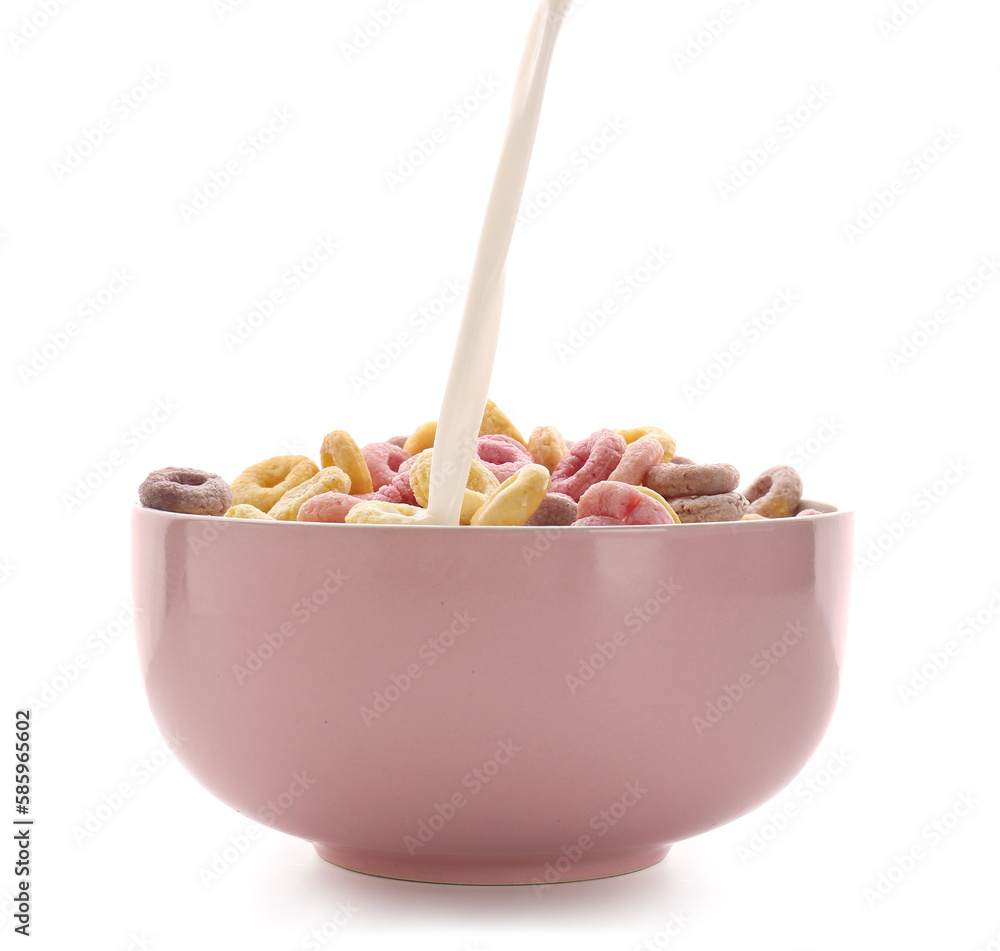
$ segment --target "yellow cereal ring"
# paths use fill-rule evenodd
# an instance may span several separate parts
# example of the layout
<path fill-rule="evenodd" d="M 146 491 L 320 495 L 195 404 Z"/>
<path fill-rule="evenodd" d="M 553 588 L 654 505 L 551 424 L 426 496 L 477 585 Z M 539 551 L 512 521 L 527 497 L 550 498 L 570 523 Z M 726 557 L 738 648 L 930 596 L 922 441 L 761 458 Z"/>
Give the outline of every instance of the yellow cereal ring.
<path fill-rule="evenodd" d="M 337 467 L 350 477 L 350 488 L 344 491 L 353 494 L 364 494 L 373 492 L 373 483 L 367 464 L 360 448 L 350 435 L 344 431 L 332 431 L 325 436 L 320 450 L 320 464 L 322 468 Z"/>
<path fill-rule="evenodd" d="M 527 447 L 535 463 L 546 467 L 551 474 L 568 450 L 564 440 L 558 429 L 551 426 L 538 426 L 532 432 L 528 441 Z"/>
<path fill-rule="evenodd" d="M 428 513 L 423 509 L 415 506 L 379 501 L 362 501 L 352 506 L 345 519 L 345 523 L 360 524 L 415 524 L 428 518 Z"/>
<path fill-rule="evenodd" d="M 485 503 L 475 514 L 471 520 L 470 525 L 492 525 L 517 526 L 524 525 L 538 508 L 545 496 L 551 483 L 551 476 L 549 471 L 544 465 L 530 464 L 524 466 L 506 480 L 490 495 Z"/>
<path fill-rule="evenodd" d="M 659 494 L 652 489 L 645 486 L 635 486 L 639 491 L 652 498 L 664 506 L 667 510 L 675 524 L 681 524 L 681 520 L 671 505 Z"/>
<path fill-rule="evenodd" d="M 509 436 L 527 448 L 528 446 L 523 436 L 492 400 L 488 400 L 481 424 L 479 435 L 487 435 L 498 434 Z M 417 455 L 425 450 L 433 447 L 436 434 L 437 421 L 433 421 L 421 425 L 409 436 L 403 446 L 404 450 L 412 455 Z"/>
<path fill-rule="evenodd" d="M 407 439 L 403 447 L 404 450 L 412 455 L 416 455 L 433 446 L 436 433 L 437 421 L 421 424 Z"/>
<path fill-rule="evenodd" d="M 276 519 L 293 521 L 297 519 L 299 509 L 306 500 L 318 494 L 329 492 L 348 493 L 351 487 L 350 478 L 345 472 L 336 466 L 324 468 L 311 478 L 288 491 L 270 510 L 270 516 Z"/>
<path fill-rule="evenodd" d="M 664 456 L 660 463 L 669 463 L 676 452 L 676 440 L 659 427 L 646 426 L 615 431 L 625 438 L 627 445 L 645 436 L 650 436 L 657 439 L 664 448 Z"/>
<path fill-rule="evenodd" d="M 495 434 L 504 435 L 512 438 L 527 448 L 528 445 L 523 436 L 510 420 L 493 401 L 488 398 L 481 425 L 479 435 L 491 435 Z"/>
<path fill-rule="evenodd" d="M 231 505 L 249 504 L 267 513 L 286 492 L 317 474 L 319 467 L 307 457 L 299 455 L 273 457 L 250 466 L 234 479 L 231 485 L 233 497 Z"/>
<path fill-rule="evenodd" d="M 752 513 L 748 513 L 743 515 L 739 521 L 766 520 L 766 517 L 758 514 Z"/>
<path fill-rule="evenodd" d="M 473 459 L 460 516 L 460 524 L 468 525 L 476 512 L 485 502 L 488 496 L 501 485 L 495 475 L 478 459 Z M 410 485 L 418 504 L 426 508 L 429 497 L 430 476 L 433 448 L 422 451 L 409 470 Z"/>
<path fill-rule="evenodd" d="M 246 503 L 233 506 L 225 513 L 225 517 L 255 519 L 274 520 L 272 516 L 264 512 L 252 505 Z"/>

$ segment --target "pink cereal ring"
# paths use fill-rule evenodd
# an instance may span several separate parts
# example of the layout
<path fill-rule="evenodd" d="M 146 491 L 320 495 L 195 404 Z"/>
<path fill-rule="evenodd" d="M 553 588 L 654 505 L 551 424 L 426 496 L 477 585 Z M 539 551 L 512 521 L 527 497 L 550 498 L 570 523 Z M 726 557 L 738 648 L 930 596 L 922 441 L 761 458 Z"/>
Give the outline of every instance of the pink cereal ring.
<path fill-rule="evenodd" d="M 578 519 L 600 516 L 616 519 L 628 525 L 675 524 L 669 512 L 664 506 L 636 487 L 627 483 L 612 481 L 604 481 L 591 486 L 581 497 L 578 508 Z"/>
<path fill-rule="evenodd" d="M 595 526 L 618 527 L 626 527 L 626 523 L 614 518 L 603 516 L 587 516 L 572 523 L 573 527 L 590 527 Z"/>
<path fill-rule="evenodd" d="M 811 508 L 807 508 L 802 510 L 797 513 L 796 517 L 810 516 L 824 514 L 819 511 Z"/>
<path fill-rule="evenodd" d="M 497 478 L 501 483 L 505 481 L 526 465 L 534 463 L 533 457 L 522 444 L 513 438 L 502 434 L 488 434 L 477 437 L 476 456 Z"/>
<path fill-rule="evenodd" d="M 374 495 L 372 500 L 420 507 L 410 485 L 409 471 L 417 457 L 409 456 L 400 464 L 398 472 L 391 482 L 381 487 Z"/>
<path fill-rule="evenodd" d="M 578 510 L 578 503 L 565 494 L 549 492 L 543 499 L 538 508 L 525 524 L 529 526 L 562 526 L 569 525 L 576 521 Z"/>
<path fill-rule="evenodd" d="M 297 514 L 297 521 L 314 522 L 343 523 L 349 511 L 362 500 L 359 496 L 354 496 L 339 492 L 325 492 L 314 496 L 302 503 Z"/>
<path fill-rule="evenodd" d="M 370 472 L 375 491 L 392 482 L 398 473 L 401 465 L 411 455 L 394 443 L 386 442 L 374 443 L 364 446 L 361 451 Z"/>
<path fill-rule="evenodd" d="M 610 429 L 600 429 L 582 441 L 575 443 L 552 472 L 551 491 L 568 495 L 576 501 L 592 486 L 608 478 L 621 461 L 628 445 L 624 437 Z"/>
<path fill-rule="evenodd" d="M 641 485 L 650 469 L 661 462 L 664 455 L 663 445 L 655 438 L 646 436 L 636 440 L 628 445 L 618 465 L 608 477 L 608 481 L 616 481 L 633 485 Z"/>

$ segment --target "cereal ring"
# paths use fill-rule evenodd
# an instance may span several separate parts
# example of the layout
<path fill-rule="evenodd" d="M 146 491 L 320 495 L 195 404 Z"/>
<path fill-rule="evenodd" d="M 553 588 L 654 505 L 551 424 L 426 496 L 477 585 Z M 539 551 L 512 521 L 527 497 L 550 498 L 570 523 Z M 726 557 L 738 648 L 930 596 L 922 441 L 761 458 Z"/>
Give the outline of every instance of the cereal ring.
<path fill-rule="evenodd" d="M 351 436 L 346 431 L 332 431 L 325 436 L 320 451 L 320 464 L 323 469 L 337 467 L 347 474 L 350 480 L 350 487 L 347 491 L 353 494 L 371 493 L 374 489 L 372 480 L 366 460 L 360 448 Z"/>
<path fill-rule="evenodd" d="M 299 455 L 273 457 L 248 467 L 232 482 L 233 504 L 251 504 L 266 513 L 289 490 L 311 478 L 319 472 L 319 467 L 307 457 Z"/>
<path fill-rule="evenodd" d="M 796 517 L 810 516 L 815 515 L 819 515 L 824 514 L 819 511 L 811 508 L 807 508 L 802 510 L 797 513 Z"/>
<path fill-rule="evenodd" d="M 232 492 L 230 487 L 219 475 L 196 469 L 177 467 L 167 467 L 150 473 L 140 485 L 138 491 L 140 502 L 144 507 L 184 514 L 222 516 L 232 504 Z"/>
<path fill-rule="evenodd" d="M 475 456 L 502 482 L 506 481 L 525 465 L 533 464 L 533 458 L 523 445 L 511 437 L 500 434 L 489 434 L 478 437 Z"/>
<path fill-rule="evenodd" d="M 731 465 L 722 463 L 706 465 L 679 465 L 672 462 L 665 464 L 653 466 L 646 475 L 645 484 L 666 498 L 685 496 L 695 496 L 716 495 L 735 491 L 739 482 L 739 471 Z"/>
<path fill-rule="evenodd" d="M 593 485 L 607 478 L 620 462 L 627 446 L 624 436 L 607 429 L 600 429 L 585 440 L 576 443 L 552 472 L 552 491 L 568 495 L 577 502 L 584 492 Z"/>
<path fill-rule="evenodd" d="M 361 451 L 369 471 L 373 492 L 390 483 L 398 475 L 399 469 L 403 462 L 410 457 L 404 449 L 396 444 L 388 441 L 366 445 Z"/>
<path fill-rule="evenodd" d="M 574 527 L 587 527 L 596 526 L 619 527 L 625 527 L 625 523 L 617 519 L 604 516 L 587 516 L 572 523 Z"/>
<path fill-rule="evenodd" d="M 510 437 L 527 449 L 527 444 L 521 434 L 502 411 L 496 405 L 492 400 L 487 400 L 478 436 L 489 435 L 502 435 Z M 412 455 L 416 455 L 429 448 L 433 447 L 436 435 L 437 421 L 422 424 L 408 437 L 403 447 Z"/>
<path fill-rule="evenodd" d="M 591 486 L 583 495 L 579 502 L 578 513 L 579 519 L 598 516 L 613 518 L 630 525 L 674 524 L 674 520 L 667 508 L 634 486 L 622 482 L 604 481 Z"/>
<path fill-rule="evenodd" d="M 345 518 L 345 522 L 351 524 L 416 524 L 429 518 L 429 514 L 423 509 L 413 506 L 402 504 L 396 504 L 375 500 L 359 502 L 352 507 Z"/>
<path fill-rule="evenodd" d="M 740 521 L 767 520 L 764 516 L 749 513 L 744 515 L 743 515 Z"/>
<path fill-rule="evenodd" d="M 500 482 L 480 460 L 473 458 L 460 516 L 460 524 L 468 525 L 476 512 L 485 502 L 488 496 L 499 488 Z M 419 506 L 426 508 L 429 495 L 430 477 L 433 449 L 428 449 L 419 454 L 409 469 L 410 486 Z"/>
<path fill-rule="evenodd" d="M 634 487 L 642 493 L 648 496 L 664 507 L 670 516 L 672 521 L 676 524 L 680 524 L 681 520 L 665 498 L 653 490 L 645 486 L 639 485 Z"/>
<path fill-rule="evenodd" d="M 538 426 L 531 432 L 528 442 L 528 449 L 535 463 L 545 466 L 551 473 L 565 455 L 567 451 L 567 446 L 561 434 L 554 426 Z"/>
<path fill-rule="evenodd" d="M 760 514 L 770 518 L 785 517 L 794 515 L 801 499 L 803 490 L 802 480 L 795 469 L 786 465 L 779 465 L 769 469 L 756 478 L 744 494 L 750 503 L 749 511 L 754 514 Z"/>
<path fill-rule="evenodd" d="M 384 441 L 396 447 L 403 448 L 409 436 L 394 436 Z"/>
<path fill-rule="evenodd" d="M 638 486 L 642 484 L 647 474 L 652 467 L 660 463 L 665 454 L 662 444 L 655 437 L 649 436 L 640 438 L 628 445 L 617 467 L 608 477 L 608 481 L 616 481 Z"/>
<path fill-rule="evenodd" d="M 312 522 L 342 523 L 346 521 L 346 517 L 350 510 L 362 501 L 356 496 L 341 492 L 325 492 L 313 496 L 302 503 L 296 517 L 297 521 Z"/>
<path fill-rule="evenodd" d="M 551 479 L 550 473 L 546 467 L 534 463 L 523 466 L 510 476 L 489 496 L 484 504 L 472 517 L 470 525 L 501 525 L 512 526 L 523 525 L 535 512 L 546 495 Z M 487 438 L 502 438 L 495 436 Z"/>
<path fill-rule="evenodd" d="M 527 444 L 521 433 L 491 399 L 487 400 L 481 424 L 479 435 L 505 435 L 515 440 L 527 449 Z"/>
<path fill-rule="evenodd" d="M 351 481 L 348 475 L 335 465 L 323 469 L 310 479 L 291 489 L 270 509 L 269 513 L 274 519 L 294 521 L 303 502 L 316 495 L 327 492 L 348 492 L 351 487 Z"/>
<path fill-rule="evenodd" d="M 683 523 L 738 521 L 746 514 L 748 502 L 744 496 L 737 492 L 665 499 Z"/>
<path fill-rule="evenodd" d="M 436 434 L 437 421 L 433 421 L 421 425 L 407 438 L 403 446 L 404 450 L 411 455 L 417 455 L 428 448 L 432 448 Z"/>
<path fill-rule="evenodd" d="M 241 504 L 232 507 L 225 513 L 226 517 L 253 519 L 274 520 L 272 516 L 249 504 Z"/>
<path fill-rule="evenodd" d="M 686 457 L 676 455 L 670 460 L 673 464 L 682 465 L 694 465 L 695 463 L 690 459 Z"/>
<path fill-rule="evenodd" d="M 663 462 L 669 462 L 673 457 L 676 447 L 676 442 L 673 437 L 660 428 L 652 426 L 645 426 L 615 431 L 625 438 L 627 444 L 631 444 L 641 438 L 648 437 L 656 438 L 661 444 L 664 451 Z"/>
<path fill-rule="evenodd" d="M 572 524 L 577 518 L 578 504 L 566 494 L 548 492 L 532 516 L 524 524 L 531 526 L 563 526 Z"/>
<path fill-rule="evenodd" d="M 410 456 L 400 464 L 398 472 L 392 482 L 381 487 L 374 495 L 374 500 L 388 502 L 394 504 L 403 504 L 417 507 L 418 503 L 410 484 L 409 471 L 418 456 Z"/>

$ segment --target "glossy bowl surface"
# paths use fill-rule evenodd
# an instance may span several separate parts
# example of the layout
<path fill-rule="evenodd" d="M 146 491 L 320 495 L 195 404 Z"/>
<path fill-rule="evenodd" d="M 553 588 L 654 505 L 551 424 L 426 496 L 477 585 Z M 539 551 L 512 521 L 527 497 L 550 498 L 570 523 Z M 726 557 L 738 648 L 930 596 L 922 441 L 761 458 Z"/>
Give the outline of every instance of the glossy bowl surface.
<path fill-rule="evenodd" d="M 813 502 L 829 514 L 786 520 L 621 528 L 464 528 L 287 523 L 177 515 L 136 507 L 133 516 L 133 578 L 140 663 L 153 715 L 188 770 L 212 793 L 248 817 L 313 843 L 323 859 L 364 873 L 433 882 L 551 884 L 633 871 L 661 860 L 671 844 L 748 813 L 790 782 L 815 751 L 832 716 L 838 692 L 847 612 L 853 516 Z"/>

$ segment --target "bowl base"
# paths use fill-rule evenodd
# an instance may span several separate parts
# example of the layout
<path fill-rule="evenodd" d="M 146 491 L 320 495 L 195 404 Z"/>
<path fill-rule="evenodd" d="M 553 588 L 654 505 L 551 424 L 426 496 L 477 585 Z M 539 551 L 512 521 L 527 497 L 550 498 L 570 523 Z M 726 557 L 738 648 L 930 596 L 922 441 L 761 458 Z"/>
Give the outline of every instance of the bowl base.
<path fill-rule="evenodd" d="M 670 846 L 577 854 L 580 849 L 549 855 L 503 855 L 483 856 L 461 855 L 410 855 L 406 853 L 344 848 L 323 843 L 313 843 L 318 855 L 328 862 L 346 869 L 380 877 L 429 883 L 469 885 L 532 885 L 539 889 L 560 883 L 605 878 L 637 871 L 659 863 L 668 853 Z"/>

